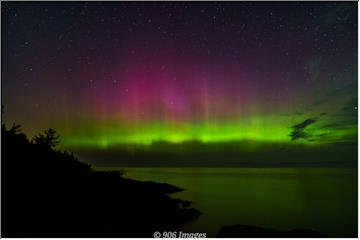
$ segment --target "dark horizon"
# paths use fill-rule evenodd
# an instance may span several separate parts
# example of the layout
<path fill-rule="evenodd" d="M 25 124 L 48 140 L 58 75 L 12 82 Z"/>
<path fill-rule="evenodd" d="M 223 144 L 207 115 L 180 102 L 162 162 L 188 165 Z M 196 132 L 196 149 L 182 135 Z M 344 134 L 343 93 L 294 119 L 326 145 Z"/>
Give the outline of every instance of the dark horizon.
<path fill-rule="evenodd" d="M 197 141 L 178 143 L 163 142 L 155 142 L 150 145 L 126 144 L 103 148 L 77 148 L 69 149 L 81 160 L 94 166 L 111 167 L 221 167 L 308 167 L 357 167 L 357 143 L 337 144 L 336 143 L 330 144 L 310 145 L 306 144 L 276 143 L 247 141 L 214 143 L 204 143 Z"/>

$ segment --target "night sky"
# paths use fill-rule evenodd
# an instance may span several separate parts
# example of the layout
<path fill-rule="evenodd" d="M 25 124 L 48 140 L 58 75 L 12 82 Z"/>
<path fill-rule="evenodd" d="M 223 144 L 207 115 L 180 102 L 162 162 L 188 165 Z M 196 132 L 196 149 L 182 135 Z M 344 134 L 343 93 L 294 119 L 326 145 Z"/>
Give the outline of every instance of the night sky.
<path fill-rule="evenodd" d="M 245 141 L 294 144 L 309 144 L 354 143 L 357 138 L 357 2 L 294 2 L 288 3 L 238 2 L 36 2 L 2 2 L 2 103 L 5 107 L 5 123 L 9 126 L 14 122 L 20 124 L 29 137 L 49 127 L 56 129 L 61 137 L 61 147 L 107 148 L 127 144 L 150 144 L 157 141 L 180 143 L 188 141 L 211 142 Z"/>

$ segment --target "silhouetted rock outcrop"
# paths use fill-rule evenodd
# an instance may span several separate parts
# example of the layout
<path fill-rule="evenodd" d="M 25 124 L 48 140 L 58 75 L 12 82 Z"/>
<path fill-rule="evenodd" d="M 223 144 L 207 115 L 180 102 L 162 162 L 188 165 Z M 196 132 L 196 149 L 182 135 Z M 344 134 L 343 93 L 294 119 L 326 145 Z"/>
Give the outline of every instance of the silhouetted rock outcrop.
<path fill-rule="evenodd" d="M 258 227 L 243 225 L 235 225 L 231 226 L 222 226 L 216 237 L 223 238 L 284 238 L 309 238 L 326 237 L 316 232 L 311 230 L 303 229 L 296 229 L 288 231 L 270 229 Z"/>
<path fill-rule="evenodd" d="M 153 182 L 142 182 L 123 178 L 119 172 L 93 171 L 90 165 L 78 161 L 73 155 L 66 152 L 56 151 L 47 146 L 30 142 L 18 127 L 8 130 L 2 125 L 2 237 L 152 237 L 155 231 L 173 231 L 186 221 L 197 218 L 200 214 L 197 210 L 190 208 L 190 202 L 172 198 L 165 194 L 182 191 L 182 189 L 166 184 L 161 184 Z"/>

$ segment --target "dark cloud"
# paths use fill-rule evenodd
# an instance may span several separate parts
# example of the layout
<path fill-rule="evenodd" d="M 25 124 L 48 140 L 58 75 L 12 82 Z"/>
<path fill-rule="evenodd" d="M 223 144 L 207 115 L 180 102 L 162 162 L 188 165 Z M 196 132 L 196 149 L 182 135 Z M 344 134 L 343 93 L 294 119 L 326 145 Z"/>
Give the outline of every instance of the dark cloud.
<path fill-rule="evenodd" d="M 311 118 L 309 118 L 307 119 L 301 123 L 293 126 L 292 127 L 293 130 L 289 135 L 293 141 L 299 139 L 304 138 L 302 139 L 307 139 L 310 135 L 305 130 L 306 127 L 316 122 L 316 120 Z"/>
<path fill-rule="evenodd" d="M 309 137 L 309 134 L 302 130 L 293 130 L 292 133 L 290 133 L 291 138 L 293 141 L 301 138 L 306 139 Z"/>
<path fill-rule="evenodd" d="M 293 126 L 291 127 L 295 129 L 293 130 L 301 130 L 305 128 L 309 125 L 317 121 L 315 120 L 310 118 L 308 119 L 307 119 L 301 123 Z"/>

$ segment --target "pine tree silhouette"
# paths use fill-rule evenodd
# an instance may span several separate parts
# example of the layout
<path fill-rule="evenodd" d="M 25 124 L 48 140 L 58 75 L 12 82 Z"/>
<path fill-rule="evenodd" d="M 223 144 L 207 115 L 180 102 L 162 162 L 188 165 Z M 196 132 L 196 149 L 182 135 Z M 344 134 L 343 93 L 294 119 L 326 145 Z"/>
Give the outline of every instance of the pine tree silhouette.
<path fill-rule="evenodd" d="M 39 145 L 42 146 L 52 148 L 58 145 L 60 141 L 59 140 L 59 135 L 57 135 L 56 131 L 51 128 L 48 129 L 43 132 L 45 133 L 39 133 L 38 135 L 34 136 L 32 140 L 33 140 L 34 143 Z"/>

